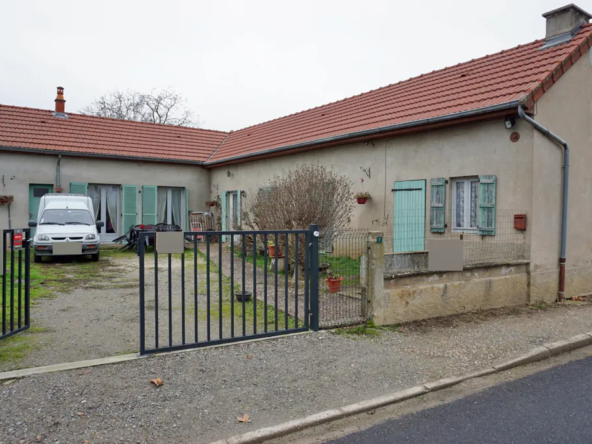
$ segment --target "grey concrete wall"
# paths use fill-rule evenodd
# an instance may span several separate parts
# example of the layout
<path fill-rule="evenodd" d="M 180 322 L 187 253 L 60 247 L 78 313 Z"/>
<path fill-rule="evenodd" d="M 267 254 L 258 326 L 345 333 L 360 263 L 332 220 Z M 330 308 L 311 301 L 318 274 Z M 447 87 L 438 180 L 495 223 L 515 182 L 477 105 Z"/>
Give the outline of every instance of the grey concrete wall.
<path fill-rule="evenodd" d="M 79 182 L 120 185 L 149 185 L 179 187 L 187 187 L 189 191 L 189 210 L 206 211 L 205 201 L 209 199 L 209 172 L 200 166 L 133 161 L 114 160 L 80 157 L 62 156 L 61 169 L 61 182 L 64 192 L 69 192 L 69 182 Z M 11 194 L 15 196 L 15 201 L 11 207 L 13 228 L 27 226 L 29 205 L 29 184 L 55 184 L 57 155 L 28 154 L 0 151 L 0 176 L 4 176 L 6 186 L 0 194 Z M 0 228 L 6 228 L 8 218 L 6 206 L 0 206 Z M 138 220 L 141 220 L 141 199 L 138 195 Z"/>
<path fill-rule="evenodd" d="M 592 68 L 590 64 L 590 54 L 586 54 L 538 101 L 535 119 L 566 140 L 570 144 L 571 154 L 569 207 L 567 250 L 566 297 L 592 293 L 592 176 L 589 171 L 592 164 Z M 562 150 L 537 132 L 534 137 L 533 174 L 532 250 L 531 254 L 532 276 L 532 300 L 554 301 L 557 296 L 558 286 L 558 261 L 560 249 L 562 163 Z"/>
<path fill-rule="evenodd" d="M 514 306 L 528 303 L 528 264 L 518 264 L 483 268 L 477 268 L 460 272 L 428 273 L 385 279 L 382 300 L 372 302 L 372 318 L 377 325 L 389 325 L 486 309 Z"/>

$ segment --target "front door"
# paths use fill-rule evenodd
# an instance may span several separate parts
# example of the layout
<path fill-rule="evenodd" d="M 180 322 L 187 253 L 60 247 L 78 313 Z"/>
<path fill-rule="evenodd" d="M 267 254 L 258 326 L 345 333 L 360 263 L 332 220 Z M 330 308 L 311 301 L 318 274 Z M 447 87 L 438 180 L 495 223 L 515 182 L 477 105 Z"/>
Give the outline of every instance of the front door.
<path fill-rule="evenodd" d="M 239 209 L 238 200 L 238 191 L 232 191 L 227 194 L 228 198 L 228 202 L 227 225 L 229 231 L 234 231 L 238 229 L 239 222 L 238 221 L 238 213 Z"/>
<path fill-rule="evenodd" d="M 120 201 L 120 187 L 115 185 L 100 185 L 90 184 L 88 187 L 88 195 L 92 198 L 95 220 L 104 222 L 104 226 L 99 229 L 99 233 L 101 242 L 111 242 L 120 235 L 120 224 L 118 215 L 121 214 Z"/>
<path fill-rule="evenodd" d="M 398 253 L 416 251 L 425 251 L 426 197 L 425 180 L 412 180 L 410 181 L 400 181 L 394 183 L 394 222 L 393 245 L 393 252 Z"/>
<path fill-rule="evenodd" d="M 29 184 L 29 220 L 37 220 L 37 218 L 40 202 L 41 197 L 49 193 L 53 193 L 53 185 L 44 184 Z M 31 237 L 33 237 L 35 233 L 35 228 L 31 228 Z"/>

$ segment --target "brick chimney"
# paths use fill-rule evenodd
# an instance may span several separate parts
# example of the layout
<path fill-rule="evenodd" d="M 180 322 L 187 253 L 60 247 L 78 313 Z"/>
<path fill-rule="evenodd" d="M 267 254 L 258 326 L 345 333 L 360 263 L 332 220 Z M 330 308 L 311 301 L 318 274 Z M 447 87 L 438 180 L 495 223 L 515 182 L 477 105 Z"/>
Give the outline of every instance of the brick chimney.
<path fill-rule="evenodd" d="M 592 15 L 572 3 L 563 7 L 544 13 L 543 16 L 546 20 L 546 29 L 545 44 L 544 48 L 567 42 L 578 32 L 581 26 L 589 22 L 592 17 Z"/>
<path fill-rule="evenodd" d="M 64 92 L 64 88 L 58 85 L 57 90 L 57 96 L 55 100 L 55 113 L 58 114 L 65 114 L 65 103 L 66 101 L 63 94 Z"/>

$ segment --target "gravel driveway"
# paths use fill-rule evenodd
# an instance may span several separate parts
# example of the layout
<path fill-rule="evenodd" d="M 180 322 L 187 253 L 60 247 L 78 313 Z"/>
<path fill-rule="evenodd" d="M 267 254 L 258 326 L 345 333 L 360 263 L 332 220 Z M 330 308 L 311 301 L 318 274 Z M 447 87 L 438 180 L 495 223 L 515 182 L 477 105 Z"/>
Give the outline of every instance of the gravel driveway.
<path fill-rule="evenodd" d="M 370 398 L 420 383 L 481 368 L 495 360 L 511 357 L 544 343 L 569 337 L 592 330 L 592 304 L 554 306 L 544 310 L 529 308 L 492 311 L 406 325 L 399 331 L 385 331 L 374 337 L 339 335 L 328 331 L 149 358 L 85 370 L 70 371 L 25 378 L 0 387 L 0 443 L 39 442 L 69 442 L 112 443 L 116 442 L 183 443 L 204 443 Z M 235 417 L 248 412 L 252 423 L 240 424 Z M 148 381 L 158 376 L 165 384 L 157 388 Z"/>

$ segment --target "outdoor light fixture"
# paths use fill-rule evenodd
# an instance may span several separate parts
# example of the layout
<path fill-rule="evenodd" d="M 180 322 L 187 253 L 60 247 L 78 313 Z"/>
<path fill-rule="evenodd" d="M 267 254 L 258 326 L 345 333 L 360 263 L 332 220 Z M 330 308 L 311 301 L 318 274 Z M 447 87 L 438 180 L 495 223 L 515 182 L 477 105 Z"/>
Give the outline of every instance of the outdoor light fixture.
<path fill-rule="evenodd" d="M 505 121 L 505 127 L 508 129 L 510 129 L 514 127 L 515 123 L 515 119 L 511 117 L 507 117 Z"/>

